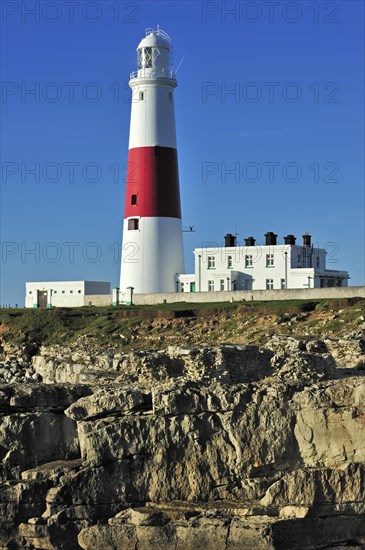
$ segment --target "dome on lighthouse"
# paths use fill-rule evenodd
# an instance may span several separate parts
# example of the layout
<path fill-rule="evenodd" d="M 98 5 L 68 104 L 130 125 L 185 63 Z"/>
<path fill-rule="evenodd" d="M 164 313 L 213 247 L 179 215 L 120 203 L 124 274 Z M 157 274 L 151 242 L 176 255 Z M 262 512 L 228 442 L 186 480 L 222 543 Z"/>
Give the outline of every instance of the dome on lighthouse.
<path fill-rule="evenodd" d="M 146 29 L 146 37 L 142 39 L 139 44 L 137 49 L 149 47 L 158 47 L 165 48 L 170 50 L 171 46 L 171 40 L 167 33 L 158 27 L 156 30 L 150 29 Z"/>

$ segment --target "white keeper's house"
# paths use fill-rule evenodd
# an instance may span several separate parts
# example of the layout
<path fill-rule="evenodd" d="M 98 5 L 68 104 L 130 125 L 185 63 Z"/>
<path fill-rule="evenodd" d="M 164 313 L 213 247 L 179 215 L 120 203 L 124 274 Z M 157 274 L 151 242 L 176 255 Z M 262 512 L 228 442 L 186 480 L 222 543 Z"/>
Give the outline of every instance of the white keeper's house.
<path fill-rule="evenodd" d="M 334 270 L 326 268 L 326 249 L 314 247 L 311 241 L 311 235 L 304 233 L 302 244 L 296 244 L 296 237 L 290 234 L 285 237 L 283 243 L 277 244 L 277 234 L 268 231 L 265 235 L 265 245 L 256 245 L 256 240 L 252 237 L 245 238 L 245 245 L 238 245 L 236 237 L 230 233 L 225 236 L 225 246 L 197 248 L 194 250 L 195 262 L 195 273 L 179 275 L 177 279 L 177 291 L 182 292 L 193 292 L 247 290 L 322 288 L 348 286 L 349 275 L 347 271 Z"/>

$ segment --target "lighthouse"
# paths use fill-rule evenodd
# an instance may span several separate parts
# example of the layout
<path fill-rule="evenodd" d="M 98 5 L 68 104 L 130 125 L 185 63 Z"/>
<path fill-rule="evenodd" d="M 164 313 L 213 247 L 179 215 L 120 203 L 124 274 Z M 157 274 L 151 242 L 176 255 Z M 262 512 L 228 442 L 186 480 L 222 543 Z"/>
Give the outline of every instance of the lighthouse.
<path fill-rule="evenodd" d="M 126 295 L 128 288 L 133 287 L 135 293 L 148 293 L 175 292 L 177 288 L 177 276 L 184 272 L 183 244 L 174 105 L 174 91 L 177 84 L 175 75 L 171 69 L 171 39 L 162 29 L 147 29 L 146 35 L 139 44 L 137 50 L 138 70 L 130 75 L 129 85 L 132 90 L 130 129 L 123 231 L 120 286 L 121 298 Z"/>

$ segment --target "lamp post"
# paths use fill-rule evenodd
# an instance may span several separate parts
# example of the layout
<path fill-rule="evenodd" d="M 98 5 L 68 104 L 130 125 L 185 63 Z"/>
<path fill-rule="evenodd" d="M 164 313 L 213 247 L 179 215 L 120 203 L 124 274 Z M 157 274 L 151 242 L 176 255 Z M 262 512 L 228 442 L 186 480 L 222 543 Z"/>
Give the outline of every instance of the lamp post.
<path fill-rule="evenodd" d="M 288 252 L 286 251 L 284 252 L 285 266 L 285 289 L 287 289 L 287 260 Z"/>
<path fill-rule="evenodd" d="M 126 303 L 128 305 L 133 305 L 133 295 L 134 287 L 132 286 L 128 286 L 126 290 L 128 291 Z M 128 295 L 129 293 L 129 297 Z"/>

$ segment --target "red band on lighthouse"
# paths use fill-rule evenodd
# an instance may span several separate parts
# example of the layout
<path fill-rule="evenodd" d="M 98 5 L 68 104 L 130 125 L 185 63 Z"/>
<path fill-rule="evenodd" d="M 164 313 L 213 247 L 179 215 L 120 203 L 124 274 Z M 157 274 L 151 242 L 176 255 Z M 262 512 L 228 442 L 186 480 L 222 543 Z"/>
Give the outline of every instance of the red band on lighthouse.
<path fill-rule="evenodd" d="M 174 148 L 156 146 L 129 149 L 128 162 L 126 195 L 124 219 L 132 216 L 149 217 L 162 217 L 181 218 L 177 152 Z"/>

